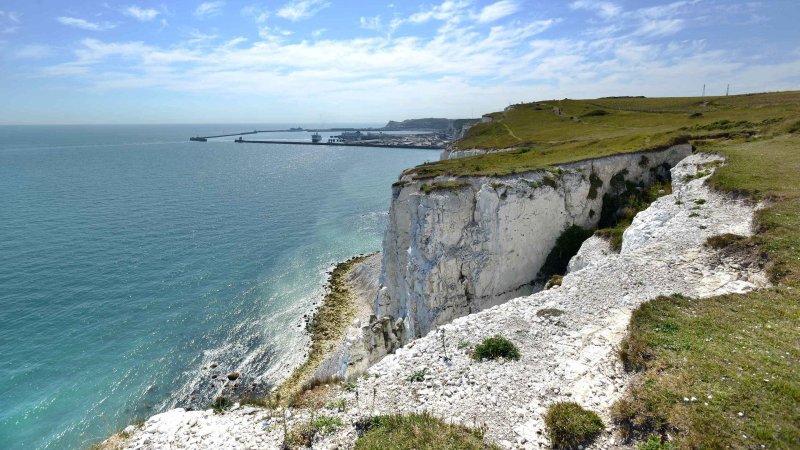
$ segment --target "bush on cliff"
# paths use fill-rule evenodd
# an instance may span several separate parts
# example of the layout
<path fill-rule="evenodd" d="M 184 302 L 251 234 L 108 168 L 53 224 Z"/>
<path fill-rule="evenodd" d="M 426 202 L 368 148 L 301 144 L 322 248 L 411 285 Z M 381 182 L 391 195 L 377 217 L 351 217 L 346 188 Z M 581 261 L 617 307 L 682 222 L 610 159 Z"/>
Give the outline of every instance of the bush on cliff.
<path fill-rule="evenodd" d="M 520 360 L 520 352 L 514 343 L 501 336 L 497 335 L 492 337 L 484 339 L 481 343 L 477 345 L 473 353 L 473 358 L 479 361 L 482 361 L 487 359 L 492 360 L 503 358 L 509 360 Z"/>
<path fill-rule="evenodd" d="M 573 402 L 558 402 L 549 407 L 544 419 L 547 434 L 554 449 L 574 449 L 592 442 L 604 429 L 603 421 L 594 413 L 585 409 Z"/>

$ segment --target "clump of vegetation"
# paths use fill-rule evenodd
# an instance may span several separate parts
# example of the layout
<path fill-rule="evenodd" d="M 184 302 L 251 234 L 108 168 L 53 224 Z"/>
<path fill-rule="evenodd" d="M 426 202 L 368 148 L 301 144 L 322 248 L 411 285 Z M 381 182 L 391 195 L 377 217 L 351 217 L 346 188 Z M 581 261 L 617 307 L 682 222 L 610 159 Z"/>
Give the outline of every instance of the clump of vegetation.
<path fill-rule="evenodd" d="M 720 235 L 712 236 L 706 240 L 705 245 L 711 248 L 716 249 L 722 249 L 734 244 L 739 243 L 747 239 L 746 237 L 729 233 L 725 233 Z"/>
<path fill-rule="evenodd" d="M 720 120 L 707 124 L 700 125 L 700 124 L 686 128 L 691 131 L 714 131 L 740 129 L 755 129 L 764 127 L 778 122 L 784 119 L 781 118 L 768 118 L 757 123 L 745 120 L 736 121 L 725 119 Z"/>
<path fill-rule="evenodd" d="M 555 245 L 547 257 L 537 277 L 540 281 L 550 279 L 553 275 L 565 273 L 569 261 L 579 250 L 583 242 L 591 236 L 593 232 L 576 225 L 572 225 L 564 230 L 561 235 L 557 238 Z"/>
<path fill-rule="evenodd" d="M 638 446 L 638 450 L 676 450 L 676 447 L 672 444 L 664 439 L 660 436 L 656 434 L 651 434 L 646 441 L 642 443 Z"/>
<path fill-rule="evenodd" d="M 603 181 L 593 171 L 589 177 L 590 184 L 590 188 L 589 192 L 587 196 L 588 199 L 593 200 L 597 198 L 598 193 L 598 189 L 603 186 Z"/>
<path fill-rule="evenodd" d="M 247 405 L 260 407 L 265 408 L 273 408 L 277 406 L 277 400 L 274 398 L 268 395 L 261 396 L 250 393 L 246 393 L 240 396 L 239 401 L 240 405 Z"/>
<path fill-rule="evenodd" d="M 557 189 L 558 185 L 556 179 L 550 176 L 544 176 L 542 180 L 542 184 L 550 187 L 554 189 Z"/>
<path fill-rule="evenodd" d="M 499 335 L 496 335 L 485 339 L 479 344 L 475 348 L 472 355 L 474 359 L 478 361 L 489 360 L 494 360 L 502 358 L 508 360 L 520 360 L 520 351 L 513 342 Z"/>
<path fill-rule="evenodd" d="M 691 218 L 701 217 L 700 216 L 700 214 L 693 212 L 694 213 L 690 213 L 688 217 Z"/>
<path fill-rule="evenodd" d="M 221 414 L 228 409 L 232 407 L 234 403 L 228 397 L 222 396 L 217 396 L 213 402 L 211 403 L 210 407 L 214 412 L 216 414 Z"/>
<path fill-rule="evenodd" d="M 422 184 L 420 189 L 423 193 L 427 195 L 434 192 L 445 191 L 456 191 L 462 188 L 469 186 L 469 183 L 461 181 L 442 181 L 438 182 L 434 182 L 430 184 Z"/>
<path fill-rule="evenodd" d="M 593 117 L 609 115 L 610 114 L 608 111 L 600 109 L 596 109 L 582 115 L 581 117 Z"/>
<path fill-rule="evenodd" d="M 311 421 L 311 428 L 317 433 L 327 434 L 328 433 L 334 431 L 342 426 L 342 422 L 338 417 L 326 416 L 322 415 L 315 418 Z"/>
<path fill-rule="evenodd" d="M 628 169 L 624 169 L 612 176 L 610 183 L 611 190 L 615 193 L 625 192 L 626 188 L 630 190 L 626 177 L 629 173 Z"/>
<path fill-rule="evenodd" d="M 424 381 L 425 377 L 427 374 L 428 369 L 426 368 L 422 368 L 424 369 L 414 371 L 407 379 L 408 381 L 413 383 L 416 382 L 420 382 Z"/>
<path fill-rule="evenodd" d="M 332 401 L 328 403 L 327 408 L 333 410 L 335 410 L 341 412 L 345 410 L 347 405 L 347 403 L 345 399 L 340 399 L 338 400 Z"/>
<path fill-rule="evenodd" d="M 695 174 L 691 174 L 683 176 L 683 183 L 687 183 L 693 180 L 701 178 L 707 176 L 711 174 L 711 172 L 707 170 L 698 170 Z"/>
<path fill-rule="evenodd" d="M 295 449 L 311 447 L 316 433 L 316 430 L 308 423 L 303 423 L 292 428 L 289 432 L 285 434 L 283 446 L 284 449 Z"/>
<path fill-rule="evenodd" d="M 355 450 L 371 450 L 375 449 L 390 450 L 403 450 L 407 449 L 430 450 L 450 449 L 457 450 L 479 449 L 498 450 L 496 446 L 484 442 L 484 429 L 472 429 L 457 425 L 449 424 L 427 413 L 421 414 L 377 416 L 363 420 L 356 424 L 356 428 L 361 435 L 355 443 Z"/>
<path fill-rule="evenodd" d="M 545 286 L 545 289 L 550 289 L 553 287 L 557 286 L 561 286 L 561 285 L 563 281 L 563 276 L 558 274 L 553 274 L 547 282 Z"/>
<path fill-rule="evenodd" d="M 706 203 L 706 200 L 704 199 L 697 199 L 693 202 L 697 205 L 702 205 Z"/>
<path fill-rule="evenodd" d="M 703 116 L 703 114 L 699 112 L 695 112 L 691 114 L 690 113 L 689 118 L 695 119 L 693 118 L 698 118 Z"/>
<path fill-rule="evenodd" d="M 539 317 L 543 317 L 550 318 L 562 316 L 564 312 L 561 310 L 554 308 L 545 308 L 537 311 L 536 314 Z"/>
<path fill-rule="evenodd" d="M 544 421 L 547 434 L 554 449 L 574 449 L 591 443 L 604 429 L 603 423 L 598 415 L 585 409 L 573 402 L 558 402 L 549 407 L 544 417 Z"/>

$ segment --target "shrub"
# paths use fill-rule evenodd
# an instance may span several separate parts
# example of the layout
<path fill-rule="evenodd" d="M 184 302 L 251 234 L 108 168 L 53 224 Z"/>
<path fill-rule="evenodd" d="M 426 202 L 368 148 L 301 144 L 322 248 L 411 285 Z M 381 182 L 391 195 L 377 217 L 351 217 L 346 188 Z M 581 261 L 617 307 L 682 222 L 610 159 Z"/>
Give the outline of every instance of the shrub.
<path fill-rule="evenodd" d="M 284 436 L 283 448 L 288 449 L 306 448 L 311 446 L 316 433 L 309 423 L 304 423 L 295 427 Z"/>
<path fill-rule="evenodd" d="M 550 277 L 545 286 L 545 289 L 549 289 L 556 286 L 561 286 L 563 280 L 563 276 L 561 275 L 555 274 Z"/>
<path fill-rule="evenodd" d="M 360 420 L 355 425 L 357 431 L 360 436 L 355 443 L 355 450 L 403 450 L 407 449 L 428 450 L 451 449 L 455 450 L 484 449 L 498 450 L 498 447 L 484 442 L 484 431 L 480 429 L 472 429 L 457 425 L 448 424 L 437 418 L 427 413 L 419 414 L 382 416 L 372 417 Z"/>
<path fill-rule="evenodd" d="M 709 237 L 706 241 L 705 245 L 711 248 L 720 249 L 725 248 L 735 243 L 738 243 L 748 238 L 743 236 L 727 233 L 723 234 Z"/>
<path fill-rule="evenodd" d="M 610 114 L 608 111 L 600 109 L 596 109 L 585 114 L 581 117 L 587 117 L 604 116 Z"/>
<path fill-rule="evenodd" d="M 590 185 L 590 189 L 587 198 L 593 200 L 597 198 L 598 190 L 603 185 L 603 181 L 593 171 L 589 177 Z"/>
<path fill-rule="evenodd" d="M 311 428 L 317 432 L 324 434 L 326 434 L 337 429 L 343 425 L 341 421 L 338 417 L 324 416 L 325 415 L 314 418 L 311 423 Z"/>
<path fill-rule="evenodd" d="M 586 410 L 576 403 L 572 402 L 558 402 L 549 407 L 544 419 L 547 434 L 554 449 L 571 449 L 591 443 L 604 429 L 603 421 L 593 412 Z"/>
<path fill-rule="evenodd" d="M 210 406 L 213 410 L 215 414 L 220 414 L 233 406 L 233 402 L 229 398 L 222 396 L 217 396 Z"/>
<path fill-rule="evenodd" d="M 512 360 L 520 360 L 520 352 L 514 343 L 501 336 L 497 335 L 492 337 L 484 339 L 481 343 L 476 346 L 472 357 L 480 362 L 487 359 L 493 360 L 501 358 Z"/>
<path fill-rule="evenodd" d="M 408 381 L 413 383 L 414 382 L 420 382 L 424 381 L 425 376 L 427 373 L 428 368 L 423 368 L 423 369 L 415 371 L 407 378 Z"/>

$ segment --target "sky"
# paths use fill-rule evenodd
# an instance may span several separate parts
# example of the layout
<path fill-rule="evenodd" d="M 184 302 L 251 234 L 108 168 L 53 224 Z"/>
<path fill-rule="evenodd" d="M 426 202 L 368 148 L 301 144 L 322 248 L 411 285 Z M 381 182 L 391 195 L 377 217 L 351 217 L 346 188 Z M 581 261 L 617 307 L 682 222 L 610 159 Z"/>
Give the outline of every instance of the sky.
<path fill-rule="evenodd" d="M 0 124 L 199 123 L 371 123 L 422 117 L 476 117 L 517 102 L 564 98 L 592 98 L 615 95 L 700 96 L 705 83 L 707 95 L 742 93 L 800 89 L 800 1 L 681 0 L 677 1 L 589 0 L 508 0 L 360 1 L 328 0 L 212 1 L 126 0 L 121 1 L 1 0 L 0 5 Z"/>

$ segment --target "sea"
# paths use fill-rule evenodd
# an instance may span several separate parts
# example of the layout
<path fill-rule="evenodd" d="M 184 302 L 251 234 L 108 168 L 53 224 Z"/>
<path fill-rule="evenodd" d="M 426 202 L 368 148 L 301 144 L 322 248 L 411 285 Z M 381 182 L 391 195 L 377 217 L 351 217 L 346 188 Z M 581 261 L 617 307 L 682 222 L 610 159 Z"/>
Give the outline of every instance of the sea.
<path fill-rule="evenodd" d="M 222 384 L 210 379 L 208 368 L 216 363 L 218 372 L 239 371 L 248 382 L 272 386 L 302 359 L 307 340 L 303 316 L 320 301 L 331 265 L 357 254 L 380 250 L 393 183 L 403 169 L 439 158 L 435 150 L 313 146 L 296 145 L 289 141 L 311 141 L 308 132 L 264 133 L 244 138 L 286 140 L 287 144 L 239 144 L 231 137 L 191 143 L 188 137 L 256 130 L 287 129 L 281 124 L 206 125 L 0 126 L 0 449 L 85 449 L 123 427 L 169 408 L 204 402 Z"/>

